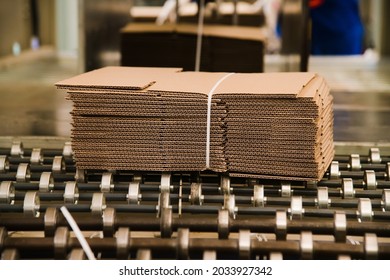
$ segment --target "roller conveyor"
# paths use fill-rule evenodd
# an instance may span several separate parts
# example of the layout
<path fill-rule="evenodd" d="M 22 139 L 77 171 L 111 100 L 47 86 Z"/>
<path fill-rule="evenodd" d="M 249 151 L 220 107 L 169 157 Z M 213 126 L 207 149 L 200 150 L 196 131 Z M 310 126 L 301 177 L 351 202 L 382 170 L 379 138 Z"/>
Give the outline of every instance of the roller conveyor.
<path fill-rule="evenodd" d="M 378 148 L 370 148 L 366 154 L 337 155 L 321 181 L 317 182 L 282 181 L 232 177 L 228 175 L 209 172 L 141 172 L 105 170 L 78 170 L 74 161 L 70 143 L 64 143 L 63 149 L 48 149 L 42 148 L 24 149 L 22 143 L 14 142 L 12 147 L 0 147 L 0 259 L 85 259 L 86 256 L 60 208 L 64 205 L 72 215 L 95 255 L 99 259 L 272 259 L 276 258 L 291 259 L 389 259 L 390 252 L 390 156 L 381 154 Z"/>

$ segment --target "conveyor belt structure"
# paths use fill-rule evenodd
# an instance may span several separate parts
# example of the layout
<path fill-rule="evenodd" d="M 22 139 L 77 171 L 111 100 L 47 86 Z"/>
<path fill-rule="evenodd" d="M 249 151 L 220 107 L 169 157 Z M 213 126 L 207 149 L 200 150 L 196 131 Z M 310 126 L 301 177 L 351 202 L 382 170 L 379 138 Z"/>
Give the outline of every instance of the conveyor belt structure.
<path fill-rule="evenodd" d="M 241 178 L 231 178 L 226 174 L 207 172 L 174 172 L 168 173 L 78 170 L 73 159 L 71 142 L 64 143 L 63 149 L 47 149 L 43 148 L 23 149 L 22 142 L 14 142 L 11 147 L 0 147 L 0 259 L 85 259 L 86 255 L 67 221 L 60 210 L 63 205 L 68 209 L 85 237 L 97 259 L 386 259 L 390 258 L 390 156 L 381 155 L 378 148 L 370 148 L 366 154 L 337 155 L 322 180 L 318 182 L 295 182 Z"/>

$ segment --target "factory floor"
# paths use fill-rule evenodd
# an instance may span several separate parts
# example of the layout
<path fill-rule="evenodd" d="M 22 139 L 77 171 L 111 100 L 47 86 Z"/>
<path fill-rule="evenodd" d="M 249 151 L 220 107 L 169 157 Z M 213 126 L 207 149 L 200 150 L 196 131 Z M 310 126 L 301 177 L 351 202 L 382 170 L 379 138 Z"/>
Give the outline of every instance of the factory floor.
<path fill-rule="evenodd" d="M 71 123 L 70 111 L 72 107 L 71 102 L 66 100 L 66 92 L 55 89 L 54 82 L 76 75 L 78 71 L 77 60 L 73 58 L 58 58 L 54 50 L 50 48 L 44 48 L 36 52 L 24 53 L 21 57 L 4 59 L 0 60 L 0 137 L 11 136 L 57 136 L 66 138 L 70 136 Z M 390 59 L 379 59 L 373 54 L 366 54 L 365 56 L 353 57 L 310 57 L 309 71 L 316 72 L 325 77 L 330 85 L 334 98 L 334 137 L 336 141 L 345 142 L 369 142 L 377 144 L 390 143 Z M 283 59 L 276 57 L 265 57 L 266 72 L 274 70 L 285 63 Z"/>

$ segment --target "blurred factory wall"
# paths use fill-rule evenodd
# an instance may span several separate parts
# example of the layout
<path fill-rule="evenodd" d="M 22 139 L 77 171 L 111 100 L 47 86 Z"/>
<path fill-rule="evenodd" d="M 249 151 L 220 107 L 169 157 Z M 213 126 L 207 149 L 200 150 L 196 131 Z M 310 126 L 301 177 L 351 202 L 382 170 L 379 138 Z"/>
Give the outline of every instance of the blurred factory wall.
<path fill-rule="evenodd" d="M 56 43 L 57 51 L 60 56 L 66 56 L 77 57 L 78 53 L 79 42 L 78 29 L 79 22 L 78 9 L 78 0 L 58 0 L 50 2 L 55 2 L 56 25 Z"/>
<path fill-rule="evenodd" d="M 8 56 L 14 54 L 16 55 L 25 50 L 33 48 L 37 48 L 42 45 L 55 45 L 56 40 L 55 37 L 56 30 L 55 17 L 55 1 L 51 0 L 0 0 L 0 57 Z M 35 35 L 35 42 L 32 41 Z"/>
<path fill-rule="evenodd" d="M 55 8 L 55 1 L 51 0 L 37 0 L 38 11 L 39 19 L 39 37 L 41 45 L 55 45 L 56 40 L 55 36 L 56 32 L 56 26 L 55 21 L 56 17 Z"/>
<path fill-rule="evenodd" d="M 17 52 L 30 47 L 30 41 L 32 34 L 31 20 L 30 5 L 30 1 L 22 0 L 15 0 L 11 1 L 5 0 L 0 0 L 0 57 L 10 55 L 14 52 Z"/>
<path fill-rule="evenodd" d="M 120 38 L 119 29 L 131 21 L 130 12 L 131 5 L 161 5 L 164 0 L 0 0 L 0 58 L 11 55 L 31 48 L 34 28 L 39 37 L 39 45 L 52 46 L 60 56 L 68 56 L 79 57 L 79 72 L 98 68 L 107 65 L 118 65 L 120 60 L 119 46 Z M 390 0 L 361 0 L 362 18 L 369 35 L 366 39 L 366 46 L 375 48 L 378 54 L 390 56 L 390 32 L 386 27 L 390 25 Z M 35 27 L 34 26 L 33 6 L 35 6 L 36 14 Z"/>
<path fill-rule="evenodd" d="M 362 19 L 364 23 L 366 36 L 365 37 L 365 45 L 369 48 L 375 49 L 377 53 L 383 55 L 381 56 L 386 56 L 390 55 L 390 36 L 389 29 L 383 27 L 389 26 L 390 22 L 390 1 L 386 0 L 360 0 Z"/>
<path fill-rule="evenodd" d="M 81 62 L 85 71 L 96 69 L 108 65 L 120 65 L 120 29 L 126 25 L 130 20 L 130 9 L 132 2 L 131 0 L 79 0 L 80 4 L 79 8 L 80 14 L 80 58 Z"/>
<path fill-rule="evenodd" d="M 378 8 L 381 13 L 380 17 L 382 20 L 380 31 L 381 31 L 380 35 L 381 41 L 379 46 L 380 50 L 380 53 L 387 56 L 390 56 L 390 28 L 389 30 L 390 22 L 390 1 L 381 0 L 383 6 Z"/>

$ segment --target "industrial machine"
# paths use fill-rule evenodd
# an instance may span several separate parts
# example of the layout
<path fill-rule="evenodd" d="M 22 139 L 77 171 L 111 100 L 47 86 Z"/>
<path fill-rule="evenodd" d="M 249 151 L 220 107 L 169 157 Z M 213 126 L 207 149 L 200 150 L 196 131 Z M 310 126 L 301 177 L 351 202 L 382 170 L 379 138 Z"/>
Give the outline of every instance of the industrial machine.
<path fill-rule="evenodd" d="M 65 207 L 71 213 L 96 258 L 101 259 L 363 259 L 388 259 L 390 255 L 390 179 L 390 155 L 382 154 L 379 148 L 372 148 L 361 154 L 337 154 L 323 179 L 318 182 L 293 182 L 244 178 L 230 178 L 224 175 L 207 172 L 182 173 L 178 172 L 126 172 L 82 170 L 77 169 L 73 160 L 71 143 L 63 142 L 63 147 L 51 148 L 40 147 L 23 149 L 23 143 L 15 142 L 10 146 L 3 146 L 0 150 L 0 259 L 85 259 L 86 255 L 60 208 Z"/>

